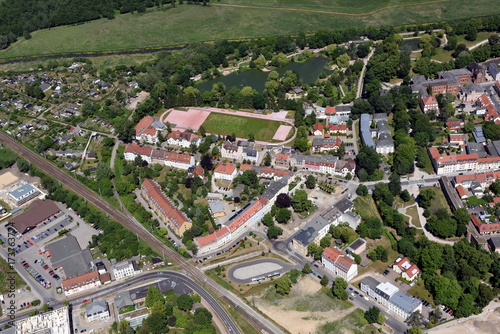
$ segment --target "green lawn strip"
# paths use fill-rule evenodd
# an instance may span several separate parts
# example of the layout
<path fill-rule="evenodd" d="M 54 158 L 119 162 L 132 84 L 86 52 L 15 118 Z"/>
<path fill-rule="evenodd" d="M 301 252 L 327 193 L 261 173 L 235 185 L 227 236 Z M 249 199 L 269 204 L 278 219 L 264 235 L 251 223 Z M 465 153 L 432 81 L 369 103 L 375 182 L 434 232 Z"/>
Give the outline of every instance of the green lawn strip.
<path fill-rule="evenodd" d="M 361 196 L 354 199 L 355 208 L 360 216 L 365 219 L 371 217 L 375 216 L 380 218 L 380 216 L 377 209 L 375 204 L 371 196 L 367 196 L 363 197 Z"/>
<path fill-rule="evenodd" d="M 213 133 L 223 135 L 230 135 L 234 132 L 238 138 L 248 138 L 249 134 L 254 134 L 256 140 L 263 141 L 271 141 L 276 131 L 282 123 L 277 121 L 255 118 L 241 116 L 216 113 L 211 113 L 202 125 L 208 133 Z"/>
<path fill-rule="evenodd" d="M 204 6 L 178 5 L 174 9 L 165 10 L 149 9 L 146 13 L 117 15 L 114 20 L 102 19 L 78 25 L 47 29 L 31 33 L 32 38 L 28 40 L 22 39 L 10 48 L 0 53 L 0 58 L 8 58 L 33 55 L 65 53 L 72 52 L 94 52 L 164 46 L 172 46 L 201 41 L 209 41 L 225 39 L 240 39 L 282 35 L 295 35 L 302 32 L 315 33 L 319 28 L 329 30 L 343 28 L 402 25 L 462 19 L 484 15 L 500 14 L 500 7 L 492 0 L 477 0 L 472 3 L 455 0 L 419 4 L 415 0 L 415 5 L 400 7 L 403 1 L 399 0 L 391 7 L 366 15 L 355 16 L 309 11 L 274 9 L 262 7 L 235 7 L 215 5 Z M 343 8 L 347 11 L 356 12 L 365 12 L 387 6 L 382 0 L 375 1 L 362 0 L 354 2 L 355 6 L 349 6 L 345 0 L 337 9 Z M 299 5 L 304 6 L 306 0 L 298 0 Z M 334 11 L 335 7 L 328 6 L 329 11 Z M 221 30 L 221 21 L 225 26 Z M 286 7 L 292 5 L 287 2 Z"/>
<path fill-rule="evenodd" d="M 22 278 L 16 273 L 12 273 L 13 271 L 10 267 L 8 263 L 2 258 L 0 258 L 0 294 L 5 294 L 9 292 L 10 280 L 8 283 L 6 279 L 6 278 L 12 276 L 14 276 L 15 280 L 15 287 L 16 289 L 26 285 L 26 284 Z"/>
<path fill-rule="evenodd" d="M 432 188 L 436 194 L 436 197 L 432 200 L 432 204 L 431 205 L 430 210 L 432 213 L 436 213 L 440 208 L 444 208 L 449 212 L 451 213 L 451 211 L 445 196 L 440 187 L 432 187 Z"/>
<path fill-rule="evenodd" d="M 421 226 L 418 214 L 418 210 L 416 206 L 413 206 L 406 209 L 406 214 L 411 217 L 412 217 L 411 222 L 414 226 L 421 228 L 423 226 Z"/>

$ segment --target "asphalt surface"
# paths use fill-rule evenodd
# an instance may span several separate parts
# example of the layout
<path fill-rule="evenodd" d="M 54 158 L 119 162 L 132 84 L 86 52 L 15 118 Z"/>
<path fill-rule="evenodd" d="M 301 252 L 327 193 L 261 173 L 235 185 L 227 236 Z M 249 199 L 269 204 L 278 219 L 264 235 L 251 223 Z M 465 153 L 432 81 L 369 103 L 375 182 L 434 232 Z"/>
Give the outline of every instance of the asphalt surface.
<path fill-rule="evenodd" d="M 301 269 L 296 265 L 292 265 L 284 262 L 278 259 L 265 258 L 255 260 L 241 263 L 233 265 L 228 269 L 226 274 L 229 279 L 233 282 L 239 284 L 243 284 L 256 283 L 254 279 L 261 278 L 262 281 L 268 279 L 268 276 L 277 273 L 279 274 L 273 276 L 278 276 L 289 271 L 293 269 Z M 235 271 L 239 269 L 243 269 L 255 265 L 262 265 L 266 263 L 270 263 L 275 264 L 281 266 L 281 269 L 271 270 L 256 272 L 248 278 L 243 279 L 235 277 Z"/>
<path fill-rule="evenodd" d="M 213 309 L 217 314 L 226 327 L 229 333 L 237 334 L 241 332 L 227 313 L 217 301 L 204 288 L 188 277 L 180 273 L 166 270 L 148 272 L 117 284 L 113 284 L 109 286 L 101 288 L 94 292 L 67 299 L 74 309 L 79 308 L 83 304 L 83 300 L 99 299 L 111 294 L 123 291 L 128 289 L 149 285 L 149 280 L 163 280 L 173 282 L 171 285 L 174 290 L 182 292 L 184 287 L 195 292 L 208 302 Z M 53 300 L 49 300 L 50 306 L 56 309 L 64 305 L 59 301 Z M 20 320 L 28 317 L 29 312 L 17 315 L 16 320 Z M 8 320 L 3 320 L 0 324 L 2 328 L 7 324 Z"/>
<path fill-rule="evenodd" d="M 218 297 L 224 299 L 241 314 L 257 329 L 269 333 L 284 333 L 280 328 L 245 303 L 238 297 L 225 289 L 207 277 L 197 268 L 188 263 L 180 254 L 169 248 L 151 234 L 136 220 L 132 217 L 126 215 L 111 205 L 94 192 L 67 174 L 51 163 L 30 150 L 4 133 L 0 131 L 0 142 L 49 175 L 56 179 L 65 187 L 80 196 L 118 222 L 149 244 L 152 249 L 178 263 L 181 268 L 195 280 L 199 282 L 203 282 L 206 289 L 213 293 Z M 238 328 L 232 319 L 226 326 L 232 330 Z M 219 309 L 225 313 L 219 315 L 219 317 L 224 317 L 228 314 L 221 308 Z M 213 309 L 218 309 L 219 303 L 212 305 Z M 240 333 L 239 329 L 233 333 Z"/>

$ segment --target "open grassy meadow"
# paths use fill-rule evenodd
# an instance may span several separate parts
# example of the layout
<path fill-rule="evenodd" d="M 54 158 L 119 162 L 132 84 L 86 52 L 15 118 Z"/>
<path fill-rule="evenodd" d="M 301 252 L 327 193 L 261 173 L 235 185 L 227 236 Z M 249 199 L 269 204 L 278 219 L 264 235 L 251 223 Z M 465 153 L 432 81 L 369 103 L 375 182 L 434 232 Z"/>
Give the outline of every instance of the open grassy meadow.
<path fill-rule="evenodd" d="M 153 8 L 142 14 L 129 14 L 119 15 L 113 20 L 102 19 L 78 25 L 53 28 L 33 32 L 30 40 L 21 39 L 7 50 L 0 52 L 0 59 L 33 55 L 42 55 L 58 53 L 100 51 L 177 45 L 199 41 L 250 38 L 288 34 L 296 34 L 301 32 L 312 33 L 322 29 L 331 29 L 367 26 L 394 25 L 403 25 L 459 19 L 500 13 L 500 7 L 495 5 L 497 0 L 476 0 L 472 2 L 457 0 L 436 0 L 432 1 L 414 0 L 320 0 L 313 1 L 303 0 L 223 0 L 211 4 L 207 7 L 187 4 L 179 5 L 175 8 Z"/>
<path fill-rule="evenodd" d="M 262 119 L 216 113 L 211 113 L 202 125 L 207 132 L 226 136 L 235 133 L 238 138 L 249 138 L 249 134 L 254 134 L 256 140 L 261 141 L 271 141 L 280 124 L 289 125 L 288 123 Z"/>

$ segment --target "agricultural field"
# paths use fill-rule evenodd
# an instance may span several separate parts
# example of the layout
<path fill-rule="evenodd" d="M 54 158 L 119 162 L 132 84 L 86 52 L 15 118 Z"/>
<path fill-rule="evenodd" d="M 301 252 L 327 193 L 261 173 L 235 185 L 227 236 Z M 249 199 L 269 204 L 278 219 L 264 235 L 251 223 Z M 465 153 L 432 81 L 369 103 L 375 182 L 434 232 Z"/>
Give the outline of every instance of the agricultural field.
<path fill-rule="evenodd" d="M 234 133 L 239 138 L 249 138 L 249 134 L 253 134 L 258 141 L 271 141 L 279 126 L 287 123 L 270 120 L 247 117 L 223 114 L 212 112 L 202 125 L 206 132 L 228 136 Z"/>
<path fill-rule="evenodd" d="M 412 0 L 358 0 L 354 1 L 342 0 L 333 1 L 327 0 L 310 1 L 302 0 L 287 1 L 283 0 L 224 0 L 220 2 L 212 2 L 208 7 L 184 4 L 169 9 L 166 7 L 149 9 L 146 13 L 117 15 L 114 20 L 102 19 L 78 25 L 53 28 L 33 32 L 30 40 L 21 39 L 6 50 L 0 53 L 0 59 L 27 56 L 59 53 L 100 51 L 177 45 L 199 41 L 252 38 L 287 34 L 312 33 L 320 29 L 331 29 L 367 26 L 394 25 L 404 25 L 447 20 L 453 20 L 500 13 L 500 9 L 494 0 L 477 0 L 473 2 L 464 2 L 460 0 L 436 0 L 432 1 Z M 221 22 L 225 23 L 221 30 Z"/>

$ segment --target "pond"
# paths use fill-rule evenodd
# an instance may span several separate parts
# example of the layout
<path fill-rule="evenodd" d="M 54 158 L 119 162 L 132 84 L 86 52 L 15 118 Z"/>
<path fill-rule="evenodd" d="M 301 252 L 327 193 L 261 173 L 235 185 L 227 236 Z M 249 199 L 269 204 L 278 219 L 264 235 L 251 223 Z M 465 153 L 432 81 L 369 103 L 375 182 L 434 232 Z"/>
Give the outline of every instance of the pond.
<path fill-rule="evenodd" d="M 405 38 L 401 44 L 400 49 L 407 49 L 411 51 L 419 50 L 420 49 L 419 45 L 420 43 L 420 39 L 419 37 L 415 37 L 417 38 L 406 39 Z"/>
<path fill-rule="evenodd" d="M 214 83 L 221 82 L 225 84 L 227 91 L 233 87 L 242 88 L 249 85 L 261 93 L 264 91 L 264 86 L 270 72 L 266 72 L 256 69 L 251 69 L 240 73 L 234 72 L 225 76 L 221 76 L 203 83 L 195 87 L 202 91 L 211 90 Z M 321 72 L 331 73 L 323 68 L 328 62 L 328 58 L 317 57 L 301 63 L 295 62 L 291 62 L 285 66 L 277 69 L 277 70 L 281 77 L 288 70 L 296 71 L 304 84 L 312 84 L 317 80 Z"/>

